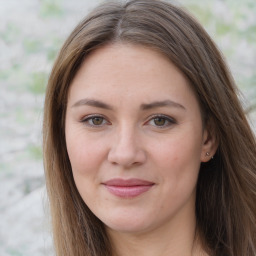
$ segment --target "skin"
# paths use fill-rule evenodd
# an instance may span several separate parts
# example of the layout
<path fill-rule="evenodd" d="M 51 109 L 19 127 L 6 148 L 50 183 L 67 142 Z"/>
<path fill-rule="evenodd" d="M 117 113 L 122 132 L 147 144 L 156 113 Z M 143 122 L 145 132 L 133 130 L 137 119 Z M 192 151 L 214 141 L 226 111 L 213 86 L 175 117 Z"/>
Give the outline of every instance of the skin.
<path fill-rule="evenodd" d="M 76 186 L 84 201 L 95 215 L 103 222 L 116 251 L 116 255 L 145 255 L 150 256 L 162 255 L 176 256 L 201 255 L 200 241 L 195 243 L 195 195 L 197 178 L 201 162 L 209 161 L 217 147 L 214 139 L 203 125 L 198 102 L 188 82 L 182 73 L 165 57 L 152 49 L 126 44 L 117 43 L 102 47 L 89 55 L 84 62 L 72 82 L 69 93 L 66 117 L 66 143 Z M 130 179 L 135 178 L 149 181 L 154 184 L 148 191 L 132 198 L 121 198 L 109 192 L 102 183 L 114 178 Z M 168 102 L 168 104 L 151 104 L 157 102 Z"/>

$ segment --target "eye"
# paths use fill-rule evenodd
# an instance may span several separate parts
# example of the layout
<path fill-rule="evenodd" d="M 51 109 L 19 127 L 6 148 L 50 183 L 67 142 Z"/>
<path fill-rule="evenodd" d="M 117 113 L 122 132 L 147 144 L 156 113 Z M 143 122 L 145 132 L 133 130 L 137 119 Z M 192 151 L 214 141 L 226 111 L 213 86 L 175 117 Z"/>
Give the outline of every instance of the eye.
<path fill-rule="evenodd" d="M 163 115 L 156 115 L 148 121 L 147 124 L 157 127 L 162 128 L 168 127 L 174 124 L 176 124 L 176 122 L 173 118 Z"/>
<path fill-rule="evenodd" d="M 155 125 L 158 126 L 164 126 L 166 124 L 167 120 L 165 118 L 161 117 L 157 117 L 153 119 Z"/>
<path fill-rule="evenodd" d="M 92 115 L 94 116 L 88 116 L 84 118 L 81 122 L 88 126 L 95 127 L 100 127 L 106 125 L 104 124 L 109 124 L 109 122 L 102 116 L 96 115 Z"/>

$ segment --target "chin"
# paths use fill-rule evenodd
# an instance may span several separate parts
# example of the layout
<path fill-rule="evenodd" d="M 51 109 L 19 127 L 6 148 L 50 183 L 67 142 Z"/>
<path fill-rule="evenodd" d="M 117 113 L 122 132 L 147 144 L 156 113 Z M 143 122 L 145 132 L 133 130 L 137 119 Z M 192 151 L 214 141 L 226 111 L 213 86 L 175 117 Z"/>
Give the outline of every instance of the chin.
<path fill-rule="evenodd" d="M 125 224 L 107 226 L 107 229 L 109 229 L 116 232 L 123 233 L 132 234 L 136 234 L 146 232 L 149 228 L 144 227 L 146 226 L 140 225 L 127 225 L 127 223 Z"/>
<path fill-rule="evenodd" d="M 150 229 L 152 223 L 147 222 L 146 218 L 140 218 L 132 216 L 127 217 L 122 216 L 118 216 L 118 218 L 114 219 L 113 218 L 106 220 L 108 221 L 103 222 L 106 226 L 108 228 L 111 230 L 123 233 L 139 233 L 144 232 Z"/>

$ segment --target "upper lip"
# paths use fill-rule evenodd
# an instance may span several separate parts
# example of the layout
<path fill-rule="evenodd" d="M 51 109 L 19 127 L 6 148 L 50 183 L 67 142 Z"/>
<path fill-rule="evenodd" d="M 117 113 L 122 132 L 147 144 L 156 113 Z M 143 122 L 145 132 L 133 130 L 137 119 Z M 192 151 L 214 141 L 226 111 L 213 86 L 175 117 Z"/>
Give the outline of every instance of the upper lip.
<path fill-rule="evenodd" d="M 154 185 L 154 182 L 152 182 L 145 180 L 138 179 L 134 178 L 130 179 L 126 179 L 116 178 L 117 179 L 112 179 L 102 183 L 105 185 L 110 186 L 121 186 L 125 187 L 134 186 L 147 186 Z"/>

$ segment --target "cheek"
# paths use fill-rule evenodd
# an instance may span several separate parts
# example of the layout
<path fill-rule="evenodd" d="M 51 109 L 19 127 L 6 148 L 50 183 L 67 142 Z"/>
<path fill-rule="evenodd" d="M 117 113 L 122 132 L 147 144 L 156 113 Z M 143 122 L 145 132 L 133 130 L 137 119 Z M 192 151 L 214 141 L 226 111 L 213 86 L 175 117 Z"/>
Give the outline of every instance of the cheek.
<path fill-rule="evenodd" d="M 95 189 L 100 180 L 99 179 L 99 175 L 104 154 L 101 147 L 100 147 L 95 143 L 87 138 L 87 140 L 81 136 L 75 136 L 73 132 L 73 134 L 69 136 L 68 135 L 66 140 L 68 153 L 72 169 L 72 171 L 75 183 L 78 190 L 85 203 L 89 206 L 89 205 L 93 205 L 94 198 L 95 197 L 91 195 L 96 195 Z"/>
<path fill-rule="evenodd" d="M 175 136 L 171 139 L 167 140 L 158 147 L 154 147 L 154 152 L 152 152 L 153 159 L 159 170 L 164 179 L 168 180 L 168 182 L 173 184 L 175 187 L 184 185 L 193 183 L 196 183 L 197 178 L 200 166 L 201 148 L 200 140 L 195 137 L 187 136 L 185 135 L 181 137 Z"/>
<path fill-rule="evenodd" d="M 77 135 L 70 133 L 72 134 L 67 134 L 66 140 L 68 153 L 74 175 L 76 174 L 81 175 L 87 175 L 91 173 L 95 173 L 97 169 L 97 167 L 103 160 L 104 156 L 103 147 L 95 142 L 78 134 Z"/>
<path fill-rule="evenodd" d="M 187 162 L 192 164 L 194 162 L 200 162 L 201 152 L 202 146 L 201 148 L 200 139 L 195 137 L 190 137 L 185 135 L 181 137 L 177 136 L 173 136 L 172 138 L 168 139 L 167 139 L 157 146 L 152 147 L 153 150 L 152 155 L 157 159 L 159 159 L 159 162 L 166 163 L 168 163 L 172 165 L 175 164 L 183 163 L 185 164 L 187 160 Z"/>

